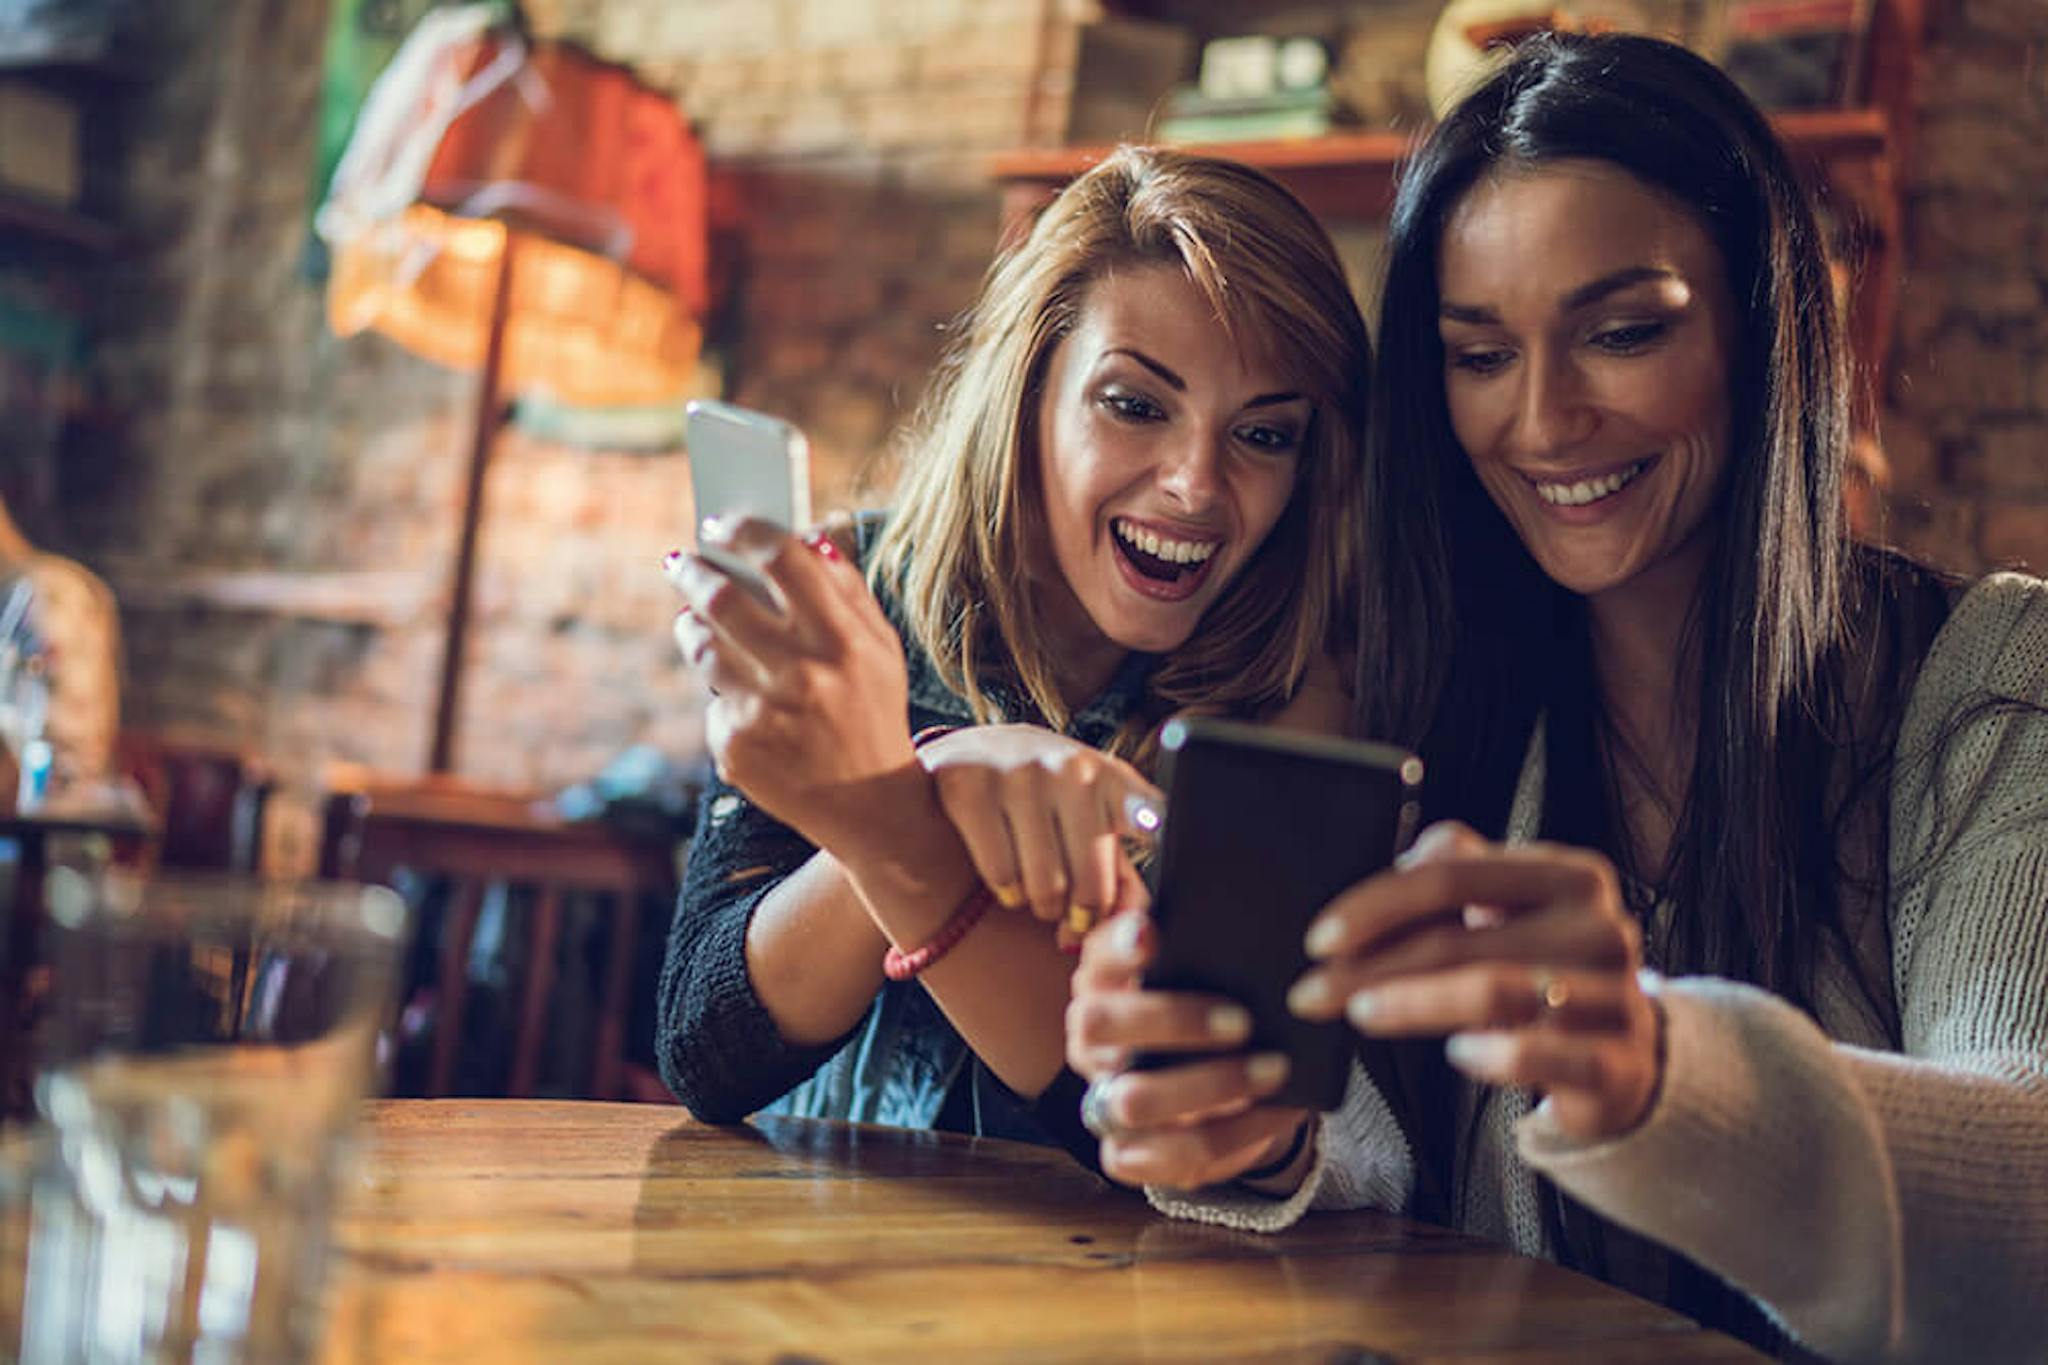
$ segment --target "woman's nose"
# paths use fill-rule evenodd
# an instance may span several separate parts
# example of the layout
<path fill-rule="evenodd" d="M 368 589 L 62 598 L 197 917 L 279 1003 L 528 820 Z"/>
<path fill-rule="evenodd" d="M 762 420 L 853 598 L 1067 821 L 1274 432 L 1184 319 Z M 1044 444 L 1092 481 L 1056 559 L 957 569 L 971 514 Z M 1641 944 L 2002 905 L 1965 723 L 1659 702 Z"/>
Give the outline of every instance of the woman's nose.
<path fill-rule="evenodd" d="M 1209 433 L 1190 432 L 1183 440 L 1175 442 L 1166 456 L 1158 476 L 1161 489 L 1184 506 L 1195 509 L 1206 507 L 1217 498 L 1221 484 L 1224 437 Z"/>
<path fill-rule="evenodd" d="M 1597 425 L 1597 416 L 1581 373 L 1564 361 L 1534 358 L 1525 368 L 1523 386 L 1515 419 L 1514 443 L 1518 454 L 1535 458 L 1568 453 L 1591 435 Z"/>

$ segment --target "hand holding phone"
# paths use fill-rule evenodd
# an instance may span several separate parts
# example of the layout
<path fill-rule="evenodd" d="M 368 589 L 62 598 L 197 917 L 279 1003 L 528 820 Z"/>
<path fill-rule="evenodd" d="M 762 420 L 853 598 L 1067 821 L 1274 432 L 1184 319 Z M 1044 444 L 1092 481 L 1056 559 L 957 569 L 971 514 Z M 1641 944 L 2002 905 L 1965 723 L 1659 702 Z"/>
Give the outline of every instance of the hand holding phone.
<path fill-rule="evenodd" d="M 1285 995 L 1310 965 L 1303 941 L 1312 919 L 1339 891 L 1388 867 L 1419 816 L 1420 759 L 1392 746 L 1313 736 L 1203 717 L 1169 721 L 1161 735 L 1166 810 L 1151 911 L 1159 948 L 1143 982 L 1148 989 L 1221 995 L 1243 1005 L 1252 1016 L 1251 1051 L 1283 1051 L 1290 1060 L 1289 1078 L 1269 1103 L 1329 1110 L 1341 1102 L 1356 1038 L 1344 1020 L 1305 1021 L 1288 1011 Z M 1133 1065 L 1155 1067 L 1196 1059 L 1196 1054 L 1142 1054 Z"/>

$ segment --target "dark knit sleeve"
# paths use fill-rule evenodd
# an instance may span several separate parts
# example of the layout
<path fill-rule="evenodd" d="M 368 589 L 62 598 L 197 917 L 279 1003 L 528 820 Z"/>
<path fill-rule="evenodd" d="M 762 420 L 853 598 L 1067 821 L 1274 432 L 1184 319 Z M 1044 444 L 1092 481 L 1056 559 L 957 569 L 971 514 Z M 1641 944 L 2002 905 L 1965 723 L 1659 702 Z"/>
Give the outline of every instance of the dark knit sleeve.
<path fill-rule="evenodd" d="M 797 1047 L 786 1043 L 753 988 L 745 956 L 746 929 L 760 900 L 809 859 L 816 850 L 798 834 L 760 810 L 731 786 L 714 778 L 701 797 L 697 825 L 659 979 L 655 1051 L 663 1081 L 696 1118 L 709 1123 L 737 1123 L 808 1078 L 843 1045 L 843 1039 L 819 1046 Z"/>

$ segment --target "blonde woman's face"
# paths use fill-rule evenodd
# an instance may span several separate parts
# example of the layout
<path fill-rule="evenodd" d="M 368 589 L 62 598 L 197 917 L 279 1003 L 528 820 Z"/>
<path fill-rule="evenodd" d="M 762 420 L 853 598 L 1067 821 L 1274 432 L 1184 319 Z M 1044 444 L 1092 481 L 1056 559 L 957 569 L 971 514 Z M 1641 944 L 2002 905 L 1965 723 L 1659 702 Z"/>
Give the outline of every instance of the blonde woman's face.
<path fill-rule="evenodd" d="M 1091 285 L 1075 327 L 1052 355 L 1039 411 L 1039 465 L 1045 523 L 1058 576 L 1040 581 L 1041 607 L 1063 672 L 1093 672 L 1086 660 L 1109 661 L 1127 650 L 1165 654 L 1179 647 L 1272 531 L 1290 499 L 1311 417 L 1311 402 L 1269 362 L 1240 355 L 1200 292 L 1178 268 L 1161 265 L 1123 269 Z"/>
<path fill-rule="evenodd" d="M 1700 530 L 1727 468 L 1730 441 L 1729 370 L 1736 315 L 1719 250 L 1686 209 L 1616 167 L 1598 161 L 1568 161 L 1480 182 L 1467 194 L 1446 223 L 1439 272 L 1446 394 L 1452 425 L 1482 484 L 1550 579 L 1592 598 L 1631 584 L 1682 601 L 1705 558 Z"/>

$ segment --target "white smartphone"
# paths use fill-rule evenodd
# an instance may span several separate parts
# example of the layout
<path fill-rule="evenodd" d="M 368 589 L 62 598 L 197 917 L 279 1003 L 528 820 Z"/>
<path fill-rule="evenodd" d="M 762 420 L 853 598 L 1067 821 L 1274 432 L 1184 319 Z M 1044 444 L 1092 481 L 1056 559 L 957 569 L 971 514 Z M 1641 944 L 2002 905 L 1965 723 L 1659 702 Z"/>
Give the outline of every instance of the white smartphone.
<path fill-rule="evenodd" d="M 746 516 L 768 521 L 787 530 L 800 530 L 810 524 L 809 452 L 806 438 L 796 426 L 770 415 L 719 401 L 695 399 L 686 407 L 685 442 L 698 521 L 715 516 Z M 716 547 L 699 545 L 699 555 L 770 602 L 777 596 L 756 567 Z"/>

